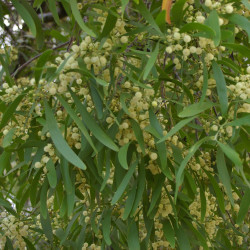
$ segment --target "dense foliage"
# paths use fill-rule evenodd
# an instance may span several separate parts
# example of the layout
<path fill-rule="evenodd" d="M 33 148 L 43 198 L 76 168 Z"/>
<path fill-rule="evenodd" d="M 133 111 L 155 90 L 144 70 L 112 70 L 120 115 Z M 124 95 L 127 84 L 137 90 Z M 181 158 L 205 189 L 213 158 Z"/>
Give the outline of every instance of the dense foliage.
<path fill-rule="evenodd" d="M 249 245 L 249 222 L 250 186 L 249 182 L 250 68 L 250 25 L 249 21 L 250 5 L 248 0 L 179 0 L 175 1 L 165 0 L 94 0 L 85 1 L 69 0 L 10 0 L 1 0 L 0 5 L 0 39 L 2 44 L 0 52 L 0 145 L 0 249 L 182 249 L 247 249 Z"/>

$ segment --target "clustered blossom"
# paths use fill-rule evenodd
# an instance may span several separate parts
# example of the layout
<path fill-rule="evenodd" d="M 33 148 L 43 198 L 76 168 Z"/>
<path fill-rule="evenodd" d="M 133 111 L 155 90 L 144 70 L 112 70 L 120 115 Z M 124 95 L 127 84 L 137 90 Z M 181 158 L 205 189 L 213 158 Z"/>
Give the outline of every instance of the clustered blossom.
<path fill-rule="evenodd" d="M 127 23 L 119 8 L 120 15 L 109 37 L 104 42 L 85 34 L 81 35 L 80 41 L 72 44 L 68 51 L 61 50 L 53 61 L 47 62 L 46 68 L 62 69 L 52 80 L 48 77 L 39 79 L 24 77 L 18 78 L 13 86 L 6 82 L 2 84 L 0 91 L 0 100 L 9 106 L 24 90 L 28 92 L 17 106 L 15 118 L 8 121 L 1 131 L 5 138 L 14 128 L 11 144 L 18 140 L 25 145 L 31 137 L 43 144 L 42 151 L 32 151 L 32 160 L 29 159 L 31 171 L 37 174 L 42 171 L 37 183 L 42 186 L 48 175 L 48 161 L 57 166 L 61 161 L 45 120 L 44 99 L 50 100 L 58 127 L 67 143 L 78 155 L 89 157 L 87 142 L 81 131 L 58 100 L 57 95 L 62 96 L 68 104 L 75 108 L 71 90 L 86 107 L 87 112 L 96 118 L 96 103 L 107 103 L 106 107 L 99 108 L 104 113 L 98 124 L 107 130 L 117 125 L 117 130 L 114 135 L 115 141 L 119 147 L 129 144 L 134 145 L 137 155 L 146 159 L 143 166 L 152 180 L 163 172 L 157 146 L 157 133 L 151 128 L 150 111 L 154 114 L 162 130 L 161 136 L 166 136 L 177 123 L 172 119 L 176 114 L 171 105 L 182 103 L 183 107 L 199 101 L 204 83 L 203 68 L 211 69 L 212 62 L 228 50 L 223 45 L 215 46 L 214 40 L 204 37 L 193 37 L 188 33 L 182 33 L 179 28 L 170 25 L 163 37 L 143 31 L 136 36 L 127 34 L 133 23 Z M 238 114 L 250 113 L 250 65 L 235 77 L 229 76 L 230 83 L 227 87 L 229 101 L 240 100 L 236 109 L 233 103 L 225 120 L 215 108 L 208 111 L 205 115 L 195 119 L 195 123 L 184 127 L 182 132 L 168 137 L 165 142 L 166 151 L 163 157 L 168 159 L 168 165 L 176 172 L 180 164 L 176 159 L 182 159 L 188 155 L 193 136 L 197 140 L 200 135 L 212 136 L 222 142 L 229 142 L 240 128 L 226 125 Z M 96 172 L 105 180 L 101 185 L 111 190 L 116 186 L 115 179 L 119 165 L 118 159 L 111 154 L 109 166 L 102 168 L 101 164 L 108 156 L 93 155 L 93 164 L 100 165 L 90 174 L 72 166 L 74 174 L 68 182 L 74 181 L 77 196 L 74 200 L 76 209 L 83 212 L 79 215 L 80 226 L 86 226 L 86 233 L 92 236 L 85 239 L 82 250 L 101 249 L 103 238 L 101 230 L 104 210 L 112 198 L 104 193 L 95 193 L 92 188 L 100 179 L 93 180 Z M 205 230 L 208 248 L 213 247 L 216 236 L 225 219 L 230 220 L 230 213 L 239 213 L 239 195 L 233 191 L 235 206 L 231 207 L 222 184 L 220 184 L 226 203 L 225 208 L 229 215 L 220 215 L 216 196 L 207 187 L 204 194 L 206 203 L 204 220 L 201 221 L 201 207 L 200 188 L 196 187 L 191 200 L 184 191 L 182 198 L 187 204 L 185 210 L 190 212 L 193 227 L 198 230 Z M 173 208 L 175 177 L 171 175 L 163 183 L 153 221 L 155 225 L 155 240 L 151 242 L 153 249 L 170 249 L 170 244 L 165 238 L 163 228 L 164 221 L 175 215 Z M 154 87 L 158 84 L 154 79 L 158 73 L 153 72 L 153 77 L 146 80 L 144 85 L 140 86 L 141 75 L 136 80 L 133 75 L 133 69 L 139 74 L 145 62 L 136 56 L 130 56 L 131 46 L 136 46 L 140 55 L 140 45 L 152 47 L 157 39 L 161 40 L 161 51 L 154 65 L 164 71 L 166 67 L 173 67 L 174 79 L 159 80 L 159 88 Z M 26 244 L 23 237 L 29 237 L 30 225 L 3 211 L 1 217 L 0 248 L 4 248 L 7 236 L 12 241 L 15 248 L 26 249 Z M 201 149 L 198 155 L 191 158 L 186 167 L 194 180 L 209 183 L 207 172 L 213 176 L 217 176 L 213 149 L 206 153 Z M 54 234 L 59 235 L 60 229 L 68 227 L 63 218 L 69 211 L 63 208 L 65 201 L 58 200 L 57 193 L 62 192 L 70 200 L 69 196 L 63 187 L 58 188 L 47 193 L 47 206 Z M 233 13 L 237 11 L 231 1 L 204 0 L 204 5 L 211 10 L 216 10 L 220 16 L 219 21 L 220 26 L 227 25 L 228 21 L 223 15 Z M 184 6 L 186 10 L 185 19 L 187 23 L 196 22 L 204 24 L 206 17 L 201 11 L 195 8 L 195 0 L 187 0 Z M 141 200 L 135 213 L 141 241 L 147 237 L 147 226 L 144 221 L 143 205 Z M 129 195 L 128 191 L 112 209 L 112 216 L 123 226 L 121 222 Z M 209 69 L 206 96 L 207 100 L 215 101 L 217 91 L 215 77 Z M 95 20 L 99 25 L 102 32 L 109 13 L 96 6 L 92 10 L 95 14 Z M 239 247 L 247 240 L 247 236 L 234 236 L 232 229 L 227 229 L 232 245 Z M 134 128 L 134 122 L 141 129 L 145 149 L 143 149 Z M 42 230 L 41 215 L 35 217 L 35 226 Z M 153 201 L 153 192 L 147 189 L 148 203 Z M 16 60 L 17 50 L 11 49 L 10 53 L 12 60 Z M 240 12 L 244 16 L 249 16 L 249 11 L 244 7 Z M 137 170 L 130 184 L 134 188 L 135 178 L 138 174 Z M 81 11 L 86 1 L 77 5 Z M 235 27 L 236 34 L 241 31 L 241 27 Z M 240 228 L 242 235 L 248 230 Z M 103 3 L 106 1 L 94 1 L 90 3 Z M 65 179 L 58 174 L 59 168 L 57 167 L 57 177 Z M 184 68 L 191 70 L 185 75 Z M 194 99 L 186 95 L 187 90 Z M 99 226 L 93 230 L 93 224 Z M 111 0 L 106 4 L 112 6 Z M 4 117 L 0 112 L 0 120 Z M 96 137 L 90 133 L 91 139 Z M 184 187 L 180 185 L 179 192 Z M 37 237 L 36 233 L 30 235 Z M 42 239 L 47 240 L 43 234 Z"/>

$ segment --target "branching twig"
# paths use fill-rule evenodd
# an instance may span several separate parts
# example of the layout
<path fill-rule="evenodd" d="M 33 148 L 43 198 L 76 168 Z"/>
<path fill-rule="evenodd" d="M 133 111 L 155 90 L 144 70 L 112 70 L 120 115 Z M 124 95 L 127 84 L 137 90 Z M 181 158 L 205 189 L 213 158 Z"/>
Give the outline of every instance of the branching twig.
<path fill-rule="evenodd" d="M 32 62 L 38 58 L 44 53 L 42 52 L 40 53 L 34 57 L 30 59 L 26 62 L 23 64 L 18 68 L 10 75 L 13 77 L 15 77 L 17 73 L 18 73 L 26 67 Z M 70 41 L 68 41 L 64 43 L 57 46 L 51 49 L 54 50 L 55 50 L 63 47 L 68 44 L 69 44 Z"/>

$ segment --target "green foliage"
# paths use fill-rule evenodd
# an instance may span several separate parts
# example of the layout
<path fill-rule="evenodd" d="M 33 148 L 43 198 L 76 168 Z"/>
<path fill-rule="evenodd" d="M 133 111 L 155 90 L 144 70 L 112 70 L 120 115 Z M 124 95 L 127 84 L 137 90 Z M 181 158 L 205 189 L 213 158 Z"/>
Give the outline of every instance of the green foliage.
<path fill-rule="evenodd" d="M 1 41 L 0 62 L 0 249 L 160 249 L 247 249 L 249 238 L 248 233 L 250 197 L 249 170 L 250 80 L 249 51 L 250 31 L 248 1 L 206 0 L 151 1 L 135 0 L 108 1 L 48 0 L 14 0 L 0 2 L 0 37 Z M 171 24 L 165 22 L 165 15 L 171 19 Z M 167 5 L 172 6 L 168 11 Z"/>

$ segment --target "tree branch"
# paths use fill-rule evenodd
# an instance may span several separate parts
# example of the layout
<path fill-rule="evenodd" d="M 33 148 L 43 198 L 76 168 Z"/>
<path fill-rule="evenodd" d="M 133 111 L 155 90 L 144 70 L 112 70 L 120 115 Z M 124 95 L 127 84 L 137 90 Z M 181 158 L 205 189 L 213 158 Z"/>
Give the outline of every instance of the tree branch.
<path fill-rule="evenodd" d="M 23 64 L 18 68 L 10 75 L 13 77 L 15 77 L 17 73 L 18 73 L 26 67 L 32 62 L 38 58 L 44 53 L 42 52 L 40 53 L 34 57 L 28 60 L 28 61 Z M 66 42 L 61 44 L 51 49 L 54 50 L 61 48 L 70 43 L 70 41 L 68 41 Z"/>

